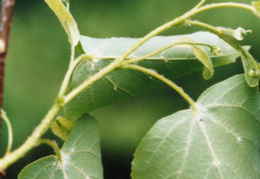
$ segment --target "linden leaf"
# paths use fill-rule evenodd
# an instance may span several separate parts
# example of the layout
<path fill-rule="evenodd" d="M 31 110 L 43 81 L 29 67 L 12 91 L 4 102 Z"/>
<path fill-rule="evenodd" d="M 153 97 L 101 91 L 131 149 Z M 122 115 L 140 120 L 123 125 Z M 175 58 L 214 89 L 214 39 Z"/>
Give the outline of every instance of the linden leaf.
<path fill-rule="evenodd" d="M 208 56 L 209 58 L 204 59 L 202 64 L 193 53 L 191 46 L 175 46 L 137 63 L 140 66 L 153 70 L 169 79 L 173 80 L 203 69 L 203 66 L 207 66 L 203 73 L 205 77 L 209 78 L 213 73 L 212 62 L 214 66 L 219 66 L 229 64 L 235 61 L 241 54 L 217 36 L 208 32 L 198 32 L 193 34 L 172 36 L 158 36 L 151 39 L 130 55 L 133 58 L 139 58 L 171 44 L 178 39 L 189 38 L 194 42 L 212 45 L 219 51 L 218 47 L 221 49 L 223 54 L 220 56 L 218 52 L 214 55 L 208 47 L 200 46 L 196 49 L 204 48 L 199 52 L 206 53 L 202 56 Z M 96 82 L 85 90 L 64 107 L 66 116 L 69 117 L 78 117 L 95 109 L 121 101 L 146 92 L 152 88 L 163 84 L 138 71 L 122 69 L 118 69 Z M 135 43 L 141 39 L 137 38 L 111 38 L 103 39 L 81 36 L 80 41 L 82 48 L 86 54 L 97 57 L 98 58 L 91 61 L 84 61 L 78 65 L 73 74 L 69 88 L 67 92 L 68 93 L 88 78 L 97 73 L 103 68 L 112 62 L 114 58 L 116 58 L 120 56 Z"/>
<path fill-rule="evenodd" d="M 141 142 L 134 155 L 135 157 L 132 163 L 132 173 L 131 175 L 133 179 L 144 179 L 148 178 L 153 179 L 176 178 L 203 178 L 207 179 L 216 178 L 244 178 L 248 179 L 255 178 L 260 178 L 260 157 L 259 153 L 260 143 L 260 102 L 259 89 L 256 87 L 253 88 L 249 87 L 245 79 L 244 75 L 237 75 L 213 86 L 206 90 L 198 99 L 197 106 L 200 112 L 196 113 L 191 109 L 180 111 L 164 118 L 158 121 L 146 135 Z"/>
<path fill-rule="evenodd" d="M 77 120 L 75 126 L 70 134 L 68 138 L 65 142 L 61 150 L 61 161 L 58 160 L 57 156 L 53 155 L 42 158 L 26 166 L 21 172 L 18 177 L 18 179 L 42 179 L 46 178 L 65 179 L 103 179 L 103 171 L 101 159 L 100 146 L 98 127 L 97 121 L 93 117 L 89 115 L 84 115 Z"/>

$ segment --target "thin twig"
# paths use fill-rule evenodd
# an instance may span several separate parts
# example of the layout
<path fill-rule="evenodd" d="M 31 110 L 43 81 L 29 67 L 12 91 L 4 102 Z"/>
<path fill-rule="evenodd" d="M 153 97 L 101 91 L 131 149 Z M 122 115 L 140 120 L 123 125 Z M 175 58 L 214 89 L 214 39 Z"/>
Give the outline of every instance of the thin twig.
<path fill-rule="evenodd" d="M 192 99 L 188 94 L 184 92 L 182 88 L 178 86 L 173 82 L 170 80 L 166 78 L 162 75 L 158 74 L 156 71 L 149 69 L 136 65 L 127 65 L 122 68 L 136 70 L 150 75 L 158 79 L 168 85 L 172 88 L 184 98 L 184 100 L 186 100 L 192 108 L 194 112 L 198 112 L 197 105 L 196 107 L 196 102 L 192 100 Z"/>

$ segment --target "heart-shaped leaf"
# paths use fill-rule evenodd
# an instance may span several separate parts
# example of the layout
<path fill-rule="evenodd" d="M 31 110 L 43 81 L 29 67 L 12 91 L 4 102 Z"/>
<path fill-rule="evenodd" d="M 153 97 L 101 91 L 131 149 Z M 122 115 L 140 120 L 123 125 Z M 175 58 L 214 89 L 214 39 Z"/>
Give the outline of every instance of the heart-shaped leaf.
<path fill-rule="evenodd" d="M 150 77 L 140 72 L 135 71 L 118 69 L 96 82 L 81 93 L 65 106 L 65 112 L 68 117 L 77 117 L 98 108 L 118 102 L 139 94 L 144 93 L 153 87 L 158 86 L 158 81 L 155 81 Z M 95 59 L 91 61 L 82 62 L 76 69 L 73 74 L 69 88 L 68 93 L 92 75 L 93 75 L 106 66 L 111 63 L 112 59 L 120 56 L 130 47 L 141 39 L 126 38 L 99 39 L 81 36 L 80 41 L 85 52 L 86 53 L 102 59 Z M 146 60 L 141 61 L 136 64 L 154 70 L 172 80 L 189 74 L 196 71 L 203 69 L 203 65 L 197 60 L 190 47 L 180 47 L 176 46 L 153 56 Z M 235 61 L 235 60 L 240 54 L 216 35 L 206 32 L 199 32 L 188 35 L 165 37 L 154 37 L 130 55 L 133 58 L 141 57 L 171 44 L 174 39 L 188 38 L 199 43 L 203 43 L 212 45 L 216 45 L 222 49 L 223 55 L 219 56 L 213 55 L 207 47 L 202 47 L 210 58 L 215 66 L 225 65 Z"/>
<path fill-rule="evenodd" d="M 103 179 L 103 172 L 101 159 L 99 138 L 98 125 L 96 121 L 93 117 L 88 115 L 85 115 L 78 119 L 74 127 L 67 140 L 64 144 L 61 150 L 61 162 L 55 155 L 45 157 L 38 160 L 30 164 L 24 168 L 21 172 L 18 177 L 20 179 L 42 179 L 46 178 L 65 179 L 87 179 Z"/>
<path fill-rule="evenodd" d="M 148 178 L 152 179 L 171 178 L 247 178 L 260 178 L 259 150 L 260 144 L 260 113 L 259 92 L 257 87 L 253 88 L 249 87 L 245 79 L 244 75 L 238 75 L 213 86 L 204 92 L 197 101 L 197 105 L 199 112 L 195 112 L 191 109 L 180 111 L 158 121 L 147 134 L 141 142 L 137 149 L 132 165 L 132 173 L 131 175 L 133 179 L 144 179 Z"/>

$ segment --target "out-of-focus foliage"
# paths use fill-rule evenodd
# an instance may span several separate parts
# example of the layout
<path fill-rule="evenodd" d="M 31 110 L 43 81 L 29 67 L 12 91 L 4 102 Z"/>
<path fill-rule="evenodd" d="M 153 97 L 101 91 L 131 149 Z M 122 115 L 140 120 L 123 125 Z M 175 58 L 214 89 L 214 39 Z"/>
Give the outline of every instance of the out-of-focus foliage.
<path fill-rule="evenodd" d="M 20 145 L 32 131 L 45 114 L 54 101 L 69 61 L 69 45 L 66 35 L 54 14 L 43 1 L 33 1 L 25 0 L 16 2 L 10 46 L 8 57 L 6 64 L 5 79 L 4 107 L 11 120 L 14 130 L 14 148 Z M 101 142 L 105 173 L 105 178 L 125 178 L 129 177 L 130 163 L 134 151 L 140 140 L 157 119 L 187 107 L 186 103 L 173 91 L 167 88 L 158 88 L 146 94 L 118 104 L 97 110 L 91 113 L 99 120 L 101 127 Z M 173 18 L 180 15 L 196 4 L 200 0 L 166 0 L 162 1 L 154 0 L 133 0 L 129 1 L 121 0 L 71 0 L 71 11 L 78 25 L 81 34 L 93 37 L 141 37 L 153 29 Z M 260 41 L 256 40 L 260 31 L 259 19 L 245 10 L 223 8 L 203 13 L 194 17 L 214 25 L 234 28 L 241 27 L 252 30 L 253 34 L 248 36 L 240 43 L 252 45 L 251 53 L 260 60 Z M 196 73 L 184 80 L 178 80 L 177 83 L 195 99 L 206 87 L 231 75 L 241 72 L 241 62 L 216 69 L 215 76 L 210 81 L 204 81 L 201 76 L 201 72 Z M 7 178 L 16 178 L 19 171 L 28 163 L 54 152 L 48 147 L 41 146 L 31 152 L 22 160 L 10 167 Z M 180 27 L 167 31 L 162 35 L 172 35 L 190 33 L 202 29 L 190 27 Z M 0 153 L 3 154 L 7 143 L 6 127 L 3 123 Z M 251 3 L 247 0 L 236 0 L 236 2 Z M 53 136 L 49 131 L 45 137 Z M 120 169 L 125 172 L 120 174 Z M 214 0 L 208 0 L 210 4 Z M 115 174 L 113 176 L 108 171 Z M 127 161 L 126 165 L 123 161 Z"/>

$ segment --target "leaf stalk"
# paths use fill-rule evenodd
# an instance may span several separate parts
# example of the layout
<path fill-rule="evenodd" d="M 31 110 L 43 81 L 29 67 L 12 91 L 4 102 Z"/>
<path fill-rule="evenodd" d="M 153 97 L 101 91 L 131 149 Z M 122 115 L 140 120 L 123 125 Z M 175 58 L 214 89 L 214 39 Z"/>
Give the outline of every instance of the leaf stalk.
<path fill-rule="evenodd" d="M 40 141 L 39 139 L 39 144 L 43 143 L 48 145 L 52 147 L 55 152 L 55 154 L 56 154 L 59 161 L 62 162 L 62 156 L 59 148 L 56 142 L 54 141 L 52 141 L 48 139 L 41 139 Z"/>
<path fill-rule="evenodd" d="M 182 96 L 189 104 L 192 107 L 193 111 L 197 113 L 198 111 L 196 104 L 188 94 L 184 92 L 184 90 L 180 87 L 175 84 L 175 83 L 170 80 L 159 74 L 153 70 L 149 69 L 136 65 L 127 65 L 122 68 L 136 70 L 147 74 L 152 76 L 158 79 L 166 84 L 172 88 Z"/>
<path fill-rule="evenodd" d="M 5 155 L 9 153 L 11 150 L 13 142 L 13 133 L 11 123 L 6 113 L 2 108 L 1 110 L 1 115 L 3 119 L 6 123 L 8 131 L 8 143 Z"/>

